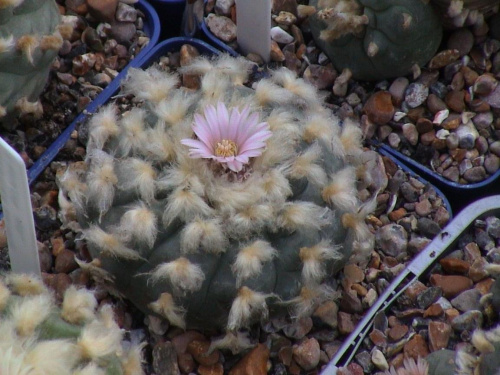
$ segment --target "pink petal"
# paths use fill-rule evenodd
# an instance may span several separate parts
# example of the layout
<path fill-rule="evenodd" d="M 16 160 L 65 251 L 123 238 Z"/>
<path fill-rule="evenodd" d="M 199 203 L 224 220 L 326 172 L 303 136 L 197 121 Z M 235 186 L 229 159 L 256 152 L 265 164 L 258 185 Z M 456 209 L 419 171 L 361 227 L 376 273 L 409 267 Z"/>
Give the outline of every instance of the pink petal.
<path fill-rule="evenodd" d="M 257 113 L 251 113 L 244 121 L 242 117 L 242 120 L 240 122 L 240 126 L 239 130 L 240 130 L 237 136 L 236 142 L 238 145 L 242 145 L 248 137 L 252 134 L 254 133 L 253 128 L 258 122 L 259 118 L 259 114 Z"/>
<path fill-rule="evenodd" d="M 190 147 L 190 152 L 198 151 L 199 152 L 205 155 L 208 155 L 205 157 L 209 157 L 213 156 L 213 152 L 203 142 L 197 140 L 191 139 L 183 139 L 179 142 L 184 145 Z"/>
<path fill-rule="evenodd" d="M 235 157 L 236 160 L 244 164 L 246 164 L 250 161 L 249 160 L 250 155 L 246 154 L 240 154 Z M 256 156 L 260 155 L 260 153 L 257 155 Z"/>
<path fill-rule="evenodd" d="M 217 112 L 214 106 L 210 105 L 208 105 L 205 109 L 205 119 L 206 119 L 211 131 L 213 138 L 219 141 L 222 139 L 219 127 L 218 122 Z"/>
<path fill-rule="evenodd" d="M 246 150 L 253 149 L 257 148 L 259 144 L 271 137 L 272 133 L 269 131 L 262 131 L 254 134 L 246 140 L 240 148 L 239 151 L 241 153 L 245 152 Z"/>
<path fill-rule="evenodd" d="M 230 139 L 232 140 L 229 136 L 230 131 L 229 114 L 227 109 L 223 102 L 218 102 L 217 108 L 217 112 L 218 124 L 220 132 L 221 138 L 219 139 Z"/>
<path fill-rule="evenodd" d="M 209 147 L 213 149 L 214 148 L 215 140 L 211 131 L 210 127 L 204 117 L 199 114 L 194 114 L 194 124 L 192 128 L 197 137 Z"/>
<path fill-rule="evenodd" d="M 235 172 L 238 172 L 242 170 L 243 164 L 240 162 L 236 160 L 234 160 L 230 162 L 227 162 L 227 166 L 230 167 L 228 168 Z"/>
<path fill-rule="evenodd" d="M 228 139 L 235 141 L 236 141 L 240 126 L 240 122 L 242 118 L 238 109 L 237 108 L 233 108 L 230 115 L 229 124 Z"/>
<path fill-rule="evenodd" d="M 258 148 L 260 149 L 248 150 L 242 153 L 237 157 L 238 161 L 240 157 L 246 157 L 247 159 L 251 157 L 256 157 L 260 156 L 263 152 L 263 149 L 265 148 Z"/>

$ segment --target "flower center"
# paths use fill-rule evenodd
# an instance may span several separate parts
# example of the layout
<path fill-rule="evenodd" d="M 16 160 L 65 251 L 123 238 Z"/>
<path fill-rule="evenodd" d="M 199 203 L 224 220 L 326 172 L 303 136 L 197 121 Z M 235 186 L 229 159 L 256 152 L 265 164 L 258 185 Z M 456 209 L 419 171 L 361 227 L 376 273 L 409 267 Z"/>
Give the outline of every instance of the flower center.
<path fill-rule="evenodd" d="M 225 157 L 234 156 L 236 155 L 238 151 L 238 147 L 234 141 L 226 139 L 223 139 L 219 142 L 218 142 L 215 148 L 215 155 L 219 157 Z"/>

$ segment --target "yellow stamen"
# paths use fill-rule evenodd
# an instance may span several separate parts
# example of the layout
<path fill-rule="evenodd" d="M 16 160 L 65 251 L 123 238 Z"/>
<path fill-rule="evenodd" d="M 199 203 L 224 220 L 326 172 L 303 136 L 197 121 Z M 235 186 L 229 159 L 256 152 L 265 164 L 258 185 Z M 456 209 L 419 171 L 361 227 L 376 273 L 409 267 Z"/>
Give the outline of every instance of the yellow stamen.
<path fill-rule="evenodd" d="M 225 157 L 234 156 L 236 155 L 238 151 L 238 147 L 235 142 L 231 140 L 224 139 L 217 143 L 217 144 L 215 148 L 215 155 L 219 157 Z"/>

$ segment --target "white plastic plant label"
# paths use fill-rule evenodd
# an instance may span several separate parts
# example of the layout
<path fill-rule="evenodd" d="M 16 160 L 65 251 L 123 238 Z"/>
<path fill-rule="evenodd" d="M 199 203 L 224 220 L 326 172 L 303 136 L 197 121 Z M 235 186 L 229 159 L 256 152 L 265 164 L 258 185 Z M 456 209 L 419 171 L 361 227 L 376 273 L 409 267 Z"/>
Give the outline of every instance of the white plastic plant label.
<path fill-rule="evenodd" d="M 238 45 L 240 49 L 244 54 L 253 53 L 260 55 L 266 63 L 270 60 L 271 40 L 270 32 L 271 28 L 271 0 L 236 0 L 237 37 Z"/>
<path fill-rule="evenodd" d="M 0 194 L 4 217 L 12 272 L 41 275 L 35 229 L 29 188 L 25 164 L 17 152 L 13 149 L 0 137 Z"/>

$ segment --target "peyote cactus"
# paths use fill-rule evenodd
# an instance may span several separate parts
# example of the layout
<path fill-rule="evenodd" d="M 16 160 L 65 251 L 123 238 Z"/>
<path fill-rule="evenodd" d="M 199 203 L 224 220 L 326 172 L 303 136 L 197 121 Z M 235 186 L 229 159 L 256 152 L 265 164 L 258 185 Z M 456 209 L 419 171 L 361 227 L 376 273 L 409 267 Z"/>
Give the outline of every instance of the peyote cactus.
<path fill-rule="evenodd" d="M 134 94 L 137 105 L 121 115 L 113 104 L 103 108 L 89 120 L 89 137 L 87 149 L 87 171 L 68 170 L 60 178 L 64 206 L 70 200 L 76 209 L 93 261 L 81 265 L 115 291 L 127 297 L 146 313 L 162 316 L 175 326 L 200 329 L 227 328 L 231 333 L 269 316 L 289 312 L 294 318 L 310 314 L 317 305 L 337 294 L 325 281 L 340 270 L 352 255 L 365 261 L 371 249 L 371 234 L 363 219 L 374 206 L 375 198 L 361 204 L 357 197 L 356 178 L 362 175 L 360 137 L 360 129 L 353 121 L 342 124 L 323 106 L 314 88 L 284 68 L 257 82 L 252 89 L 243 85 L 248 79 L 249 61 L 225 55 L 212 61 L 202 56 L 181 70 L 184 75 L 200 76 L 200 89 L 179 89 L 179 76 L 153 66 L 144 71 L 132 68 L 124 85 L 125 93 Z"/>
<path fill-rule="evenodd" d="M 415 65 L 423 66 L 431 59 L 438 48 L 442 37 L 441 20 L 431 5 L 424 1 L 406 0 L 311 0 L 310 4 L 318 10 L 308 18 L 312 33 L 317 44 L 325 53 L 338 70 L 350 69 L 354 78 L 362 80 L 379 80 L 407 75 Z"/>
<path fill-rule="evenodd" d="M 143 374 L 141 366 L 142 359 L 141 355 L 142 345 L 122 342 L 123 333 L 114 320 L 112 307 L 107 304 L 96 310 L 97 302 L 90 291 L 71 286 L 66 290 L 61 308 L 57 307 L 53 297 L 41 280 L 28 275 L 18 274 L 9 274 L 0 278 L 0 374 L 32 374 L 115 375 L 123 374 L 138 375 Z"/>
<path fill-rule="evenodd" d="M 58 27 L 60 20 L 59 10 L 54 0 L 0 0 L 0 124 L 10 128 L 14 127 L 12 120 L 16 115 L 24 113 L 32 113 L 39 116 L 42 110 L 38 98 L 46 83 L 51 65 L 62 43 L 62 38 Z"/>

